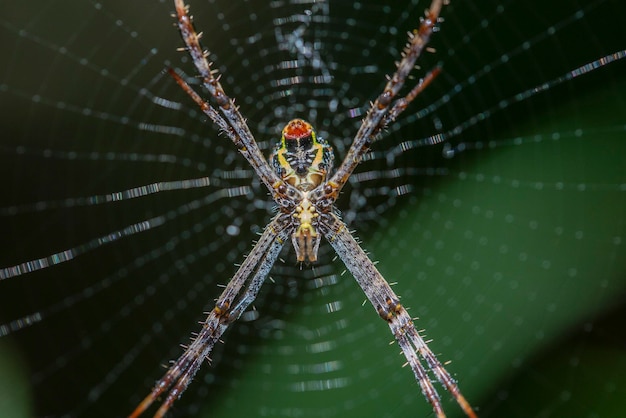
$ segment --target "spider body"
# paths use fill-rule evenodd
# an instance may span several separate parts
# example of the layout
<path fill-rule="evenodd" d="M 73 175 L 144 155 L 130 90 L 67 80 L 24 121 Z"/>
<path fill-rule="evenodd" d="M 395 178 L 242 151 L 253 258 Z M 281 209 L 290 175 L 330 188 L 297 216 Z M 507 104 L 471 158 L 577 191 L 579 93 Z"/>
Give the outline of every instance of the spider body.
<path fill-rule="evenodd" d="M 380 131 L 406 109 L 409 104 L 437 75 L 437 68 L 426 74 L 405 97 L 396 98 L 435 29 L 444 0 L 433 0 L 418 30 L 411 33 L 394 75 L 389 78 L 383 91 L 372 104 L 342 162 L 333 173 L 333 151 L 329 144 L 317 136 L 312 126 L 302 119 L 294 119 L 284 127 L 281 138 L 268 162 L 261 152 L 244 118 L 227 95 L 207 60 L 183 0 L 175 0 L 177 21 L 182 38 L 206 89 L 220 110 L 203 100 L 173 69 L 168 72 L 208 117 L 235 145 L 257 174 L 270 193 L 279 210 L 266 227 L 256 243 L 218 298 L 199 331 L 190 344 L 129 417 L 136 418 L 163 394 L 168 393 L 154 417 L 163 417 L 187 387 L 227 328 L 240 317 L 255 299 L 286 241 L 291 239 L 299 262 L 315 262 L 322 236 L 330 244 L 355 279 L 378 314 L 388 325 L 423 393 L 438 418 L 446 417 L 439 396 L 432 382 L 432 375 L 451 394 L 468 417 L 476 418 L 476 414 L 461 393 L 455 380 L 427 345 L 398 297 L 339 217 L 333 205 L 342 189 Z"/>
<path fill-rule="evenodd" d="M 317 219 L 319 215 L 317 208 L 310 198 L 309 192 L 325 182 L 333 167 L 334 157 L 332 147 L 323 139 L 318 137 L 311 124 L 301 119 L 293 119 L 283 128 L 281 140 L 276 146 L 269 159 L 275 171 L 283 181 L 300 191 L 299 202 L 295 208 L 290 210 L 292 214 L 292 218 L 296 225 L 292 238 L 292 242 L 298 262 L 316 262 L 321 237 L 317 230 Z"/>

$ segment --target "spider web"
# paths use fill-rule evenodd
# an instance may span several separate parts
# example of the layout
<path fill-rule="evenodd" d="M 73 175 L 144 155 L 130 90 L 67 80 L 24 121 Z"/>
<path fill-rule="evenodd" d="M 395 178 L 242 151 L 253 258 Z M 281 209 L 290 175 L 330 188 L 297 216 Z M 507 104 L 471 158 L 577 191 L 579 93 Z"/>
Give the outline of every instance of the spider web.
<path fill-rule="evenodd" d="M 618 416 L 626 390 L 623 327 L 626 256 L 625 64 L 621 60 L 626 40 L 620 19 L 626 11 L 623 1 L 501 1 L 454 1 L 442 11 L 445 21 L 431 43 L 438 51 L 418 61 L 425 70 L 441 62 L 444 71 L 375 145 L 338 202 L 345 220 L 356 230 L 383 273 L 426 331 L 433 349 L 444 360 L 480 416 Z M 0 145 L 2 238 L 0 297 L 0 410 L 3 416 L 124 416 L 145 396 L 169 360 L 176 358 L 207 310 L 273 212 L 265 190 L 226 138 L 220 137 L 162 69 L 171 66 L 195 74 L 173 25 L 171 1 L 63 1 L 10 3 L 0 5 L 2 138 Z M 386 329 L 370 306 L 362 306 L 364 295 L 323 243 L 316 268 L 296 266 L 293 253 L 286 250 L 252 310 L 235 324 L 172 412 L 172 416 L 429 416 L 430 410 Z M 381 89 L 410 31 L 428 4 L 414 1 L 321 2 L 307 1 L 218 1 L 191 3 L 197 26 L 228 91 L 236 100 L 267 155 L 285 122 L 296 116 L 308 118 L 342 158 L 370 102 Z M 444 405 L 451 417 L 460 414 L 444 393 Z M 437 133 L 446 140 L 437 145 L 427 145 Z"/>

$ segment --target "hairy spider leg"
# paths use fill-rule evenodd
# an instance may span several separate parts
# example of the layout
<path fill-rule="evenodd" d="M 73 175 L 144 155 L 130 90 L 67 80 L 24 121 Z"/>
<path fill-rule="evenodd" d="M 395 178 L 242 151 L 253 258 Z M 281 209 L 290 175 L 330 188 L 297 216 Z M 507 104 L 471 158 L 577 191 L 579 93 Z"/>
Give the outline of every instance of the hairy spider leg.
<path fill-rule="evenodd" d="M 346 156 L 334 174 L 323 188 L 316 190 L 312 196 L 313 200 L 318 201 L 320 205 L 331 206 L 336 200 L 341 190 L 354 170 L 370 147 L 375 138 L 376 133 L 380 131 L 389 120 L 385 120 L 395 102 L 393 101 L 405 83 L 417 60 L 426 46 L 439 20 L 439 16 L 444 0 L 432 0 L 431 5 L 426 11 L 418 30 L 409 33 L 409 41 L 403 50 L 402 59 L 396 64 L 397 68 L 395 72 L 388 80 L 383 91 L 372 104 L 363 121 Z M 425 88 L 440 71 L 436 69 L 418 84 L 424 84 L 408 95 L 407 105 Z M 394 111 L 396 117 L 403 109 L 401 104 Z"/>
<path fill-rule="evenodd" d="M 421 388 L 423 394 L 429 402 L 438 418 L 445 418 L 440 399 L 420 358 L 426 363 L 427 368 L 433 372 L 437 380 L 450 392 L 467 416 L 471 418 L 476 418 L 475 412 L 461 393 L 456 381 L 447 371 L 420 335 L 407 311 L 402 305 L 399 298 L 348 230 L 346 225 L 334 214 L 330 213 L 321 217 L 320 224 L 320 230 L 344 263 L 366 295 L 368 299 L 381 318 L 387 322 L 407 361 L 414 373 L 415 377 Z"/>
<path fill-rule="evenodd" d="M 238 319 L 241 315 L 254 300 L 292 230 L 288 215 L 279 214 L 269 224 L 248 256 L 244 261 L 217 300 L 214 308 L 208 315 L 202 325 L 202 329 L 179 358 L 156 384 L 151 392 L 135 409 L 128 417 L 133 418 L 139 417 L 161 394 L 167 393 L 166 398 L 159 408 L 154 417 L 159 418 L 163 417 L 173 404 L 183 393 L 199 369 L 204 360 L 208 359 L 215 344 L 231 323 Z"/>

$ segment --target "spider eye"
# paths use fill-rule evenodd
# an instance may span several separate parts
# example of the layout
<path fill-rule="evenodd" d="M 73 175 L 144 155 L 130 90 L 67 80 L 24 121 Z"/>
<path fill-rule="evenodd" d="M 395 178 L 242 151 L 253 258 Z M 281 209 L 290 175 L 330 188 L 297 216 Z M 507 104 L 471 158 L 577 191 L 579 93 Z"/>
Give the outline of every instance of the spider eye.
<path fill-rule="evenodd" d="M 287 143 L 290 140 L 295 140 L 297 141 L 303 138 L 312 137 L 314 133 L 312 126 L 307 122 L 301 119 L 293 119 L 284 127 L 282 132 L 284 140 L 285 139 Z"/>

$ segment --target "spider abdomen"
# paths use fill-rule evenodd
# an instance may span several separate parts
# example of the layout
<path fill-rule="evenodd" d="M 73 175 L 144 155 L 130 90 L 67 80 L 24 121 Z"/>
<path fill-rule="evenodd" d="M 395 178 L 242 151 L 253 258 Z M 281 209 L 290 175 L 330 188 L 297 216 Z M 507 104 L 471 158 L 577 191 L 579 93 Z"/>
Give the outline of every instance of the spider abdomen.
<path fill-rule="evenodd" d="M 302 262 L 306 261 L 311 262 L 316 262 L 321 237 L 317 230 L 317 219 L 319 215 L 315 207 L 306 195 L 296 208 L 292 216 L 298 225 L 292 236 L 292 242 L 296 253 L 297 261 Z"/>

